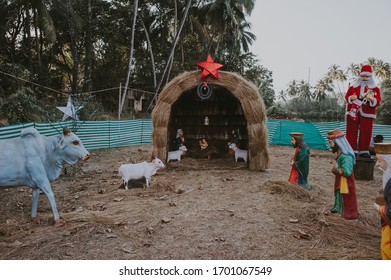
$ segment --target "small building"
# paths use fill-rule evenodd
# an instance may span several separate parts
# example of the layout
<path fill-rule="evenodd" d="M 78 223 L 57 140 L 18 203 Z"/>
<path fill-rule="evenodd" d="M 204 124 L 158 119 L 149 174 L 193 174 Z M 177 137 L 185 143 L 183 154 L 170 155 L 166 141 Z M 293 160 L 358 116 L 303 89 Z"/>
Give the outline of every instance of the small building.
<path fill-rule="evenodd" d="M 174 141 L 177 129 L 181 128 L 184 132 L 187 148 L 197 147 L 199 138 L 206 138 L 209 144 L 222 149 L 229 149 L 227 144 L 230 139 L 232 130 L 236 129 L 239 133 L 239 138 L 241 142 L 241 149 L 248 149 L 248 169 L 256 171 L 261 171 L 269 168 L 268 135 L 266 124 L 267 119 L 265 106 L 256 86 L 236 73 L 224 71 L 219 71 L 219 78 L 215 79 L 209 76 L 200 81 L 201 70 L 181 73 L 168 83 L 160 93 L 152 113 L 153 135 L 153 155 L 166 162 L 167 152 L 174 149 Z M 199 98 L 198 89 L 206 81 L 212 92 L 207 92 L 205 98 Z"/>

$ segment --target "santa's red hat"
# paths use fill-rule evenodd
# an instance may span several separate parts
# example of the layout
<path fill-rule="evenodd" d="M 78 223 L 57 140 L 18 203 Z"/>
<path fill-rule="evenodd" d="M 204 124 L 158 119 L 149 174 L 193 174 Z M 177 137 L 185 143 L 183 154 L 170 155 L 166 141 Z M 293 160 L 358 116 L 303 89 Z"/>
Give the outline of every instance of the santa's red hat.
<path fill-rule="evenodd" d="M 369 65 L 363 65 L 361 69 L 360 75 L 362 75 L 371 76 L 372 74 L 372 67 Z"/>

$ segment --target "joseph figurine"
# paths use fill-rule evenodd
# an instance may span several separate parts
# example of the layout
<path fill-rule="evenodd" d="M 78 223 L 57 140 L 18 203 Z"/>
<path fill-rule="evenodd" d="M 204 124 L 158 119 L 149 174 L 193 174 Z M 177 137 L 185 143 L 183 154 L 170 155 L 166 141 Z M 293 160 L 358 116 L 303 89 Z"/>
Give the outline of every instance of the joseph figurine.
<path fill-rule="evenodd" d="M 292 146 L 295 148 L 295 153 L 291 159 L 290 163 L 292 167 L 290 175 L 288 181 L 299 185 L 303 187 L 304 189 L 309 190 L 313 188 L 308 184 L 309 164 L 309 160 L 310 150 L 308 146 L 303 140 L 304 134 L 299 132 L 290 132 Z"/>

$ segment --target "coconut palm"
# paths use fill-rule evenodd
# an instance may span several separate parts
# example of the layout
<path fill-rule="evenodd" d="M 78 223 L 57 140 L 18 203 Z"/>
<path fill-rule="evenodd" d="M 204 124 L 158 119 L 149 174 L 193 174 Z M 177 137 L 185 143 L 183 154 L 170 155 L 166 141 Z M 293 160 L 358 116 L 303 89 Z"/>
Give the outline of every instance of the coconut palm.
<path fill-rule="evenodd" d="M 282 90 L 278 93 L 277 98 L 278 99 L 280 99 L 284 101 L 284 103 L 287 99 L 286 98 L 286 92 L 285 92 Z"/>
<path fill-rule="evenodd" d="M 300 99 L 309 100 L 311 100 L 313 97 L 313 95 L 311 91 L 311 87 L 307 81 L 301 80 L 297 86 L 298 91 L 298 95 Z"/>
<path fill-rule="evenodd" d="M 383 60 L 379 59 L 377 59 L 373 70 L 374 74 L 378 79 L 380 83 L 385 80 L 388 79 L 390 79 L 391 75 L 391 67 L 389 63 L 385 63 Z"/>
<path fill-rule="evenodd" d="M 373 57 L 369 57 L 365 63 L 366 64 L 368 64 L 372 66 L 372 68 L 373 66 L 374 68 L 377 63 L 377 59 Z"/>
<path fill-rule="evenodd" d="M 360 72 L 360 65 L 358 64 L 352 63 L 350 64 L 349 65 L 347 70 L 347 74 L 349 74 L 349 72 L 352 77 L 356 77 L 359 76 Z"/>
<path fill-rule="evenodd" d="M 287 95 L 291 97 L 295 97 L 297 96 L 299 91 L 298 86 L 296 80 L 291 80 L 293 81 L 290 81 L 288 85 L 288 90 L 287 88 L 286 93 L 289 94 Z"/>
<path fill-rule="evenodd" d="M 314 96 L 315 100 L 320 101 L 324 100 L 328 94 L 329 92 L 333 92 L 332 80 L 326 76 L 322 79 L 318 81 L 314 88 Z"/>
<path fill-rule="evenodd" d="M 225 48 L 238 48 L 238 44 L 243 50 L 248 49 L 248 44 L 252 44 L 252 40 L 255 40 L 255 35 L 247 31 L 251 25 L 245 19 L 246 14 L 249 15 L 254 7 L 254 0 L 245 0 L 241 1 L 227 0 L 215 0 L 203 6 L 197 10 L 195 17 L 204 28 L 200 33 L 204 39 L 208 38 L 208 44 L 207 48 L 210 52 L 213 48 L 215 57 L 223 53 Z"/>
<path fill-rule="evenodd" d="M 344 98 L 345 89 L 343 83 L 343 82 L 347 80 L 347 78 L 345 74 L 340 68 L 340 67 L 334 64 L 330 66 L 329 69 L 328 73 L 326 75 L 327 77 L 337 84 L 338 90 L 339 95 L 340 93 L 340 98 Z M 341 91 L 340 81 L 342 84 L 342 89 Z"/>

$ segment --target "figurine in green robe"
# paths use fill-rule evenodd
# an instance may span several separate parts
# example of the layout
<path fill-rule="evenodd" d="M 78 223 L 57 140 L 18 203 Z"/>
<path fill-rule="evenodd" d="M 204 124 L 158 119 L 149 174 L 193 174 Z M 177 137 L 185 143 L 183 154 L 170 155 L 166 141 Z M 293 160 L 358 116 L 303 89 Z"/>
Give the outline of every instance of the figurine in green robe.
<path fill-rule="evenodd" d="M 290 162 L 292 167 L 290 175 L 288 181 L 299 185 L 303 187 L 304 189 L 309 190 L 313 189 L 308 182 L 309 166 L 309 162 L 310 150 L 307 144 L 305 143 L 303 138 L 304 134 L 299 132 L 290 133 L 291 138 L 291 142 L 294 148 L 295 148 L 295 152 Z"/>
<path fill-rule="evenodd" d="M 355 159 L 354 153 L 343 132 L 339 129 L 335 129 L 328 132 L 328 138 L 330 147 L 335 155 L 336 165 L 333 167 L 332 172 L 335 176 L 334 191 L 334 196 L 335 200 L 334 205 L 329 212 L 335 213 L 339 213 L 346 219 L 358 219 L 358 208 L 355 187 L 354 169 Z"/>

